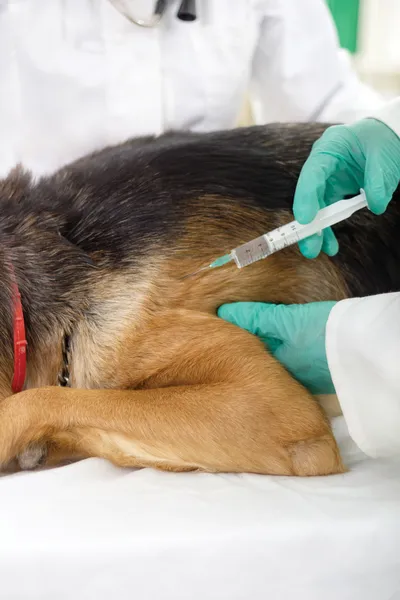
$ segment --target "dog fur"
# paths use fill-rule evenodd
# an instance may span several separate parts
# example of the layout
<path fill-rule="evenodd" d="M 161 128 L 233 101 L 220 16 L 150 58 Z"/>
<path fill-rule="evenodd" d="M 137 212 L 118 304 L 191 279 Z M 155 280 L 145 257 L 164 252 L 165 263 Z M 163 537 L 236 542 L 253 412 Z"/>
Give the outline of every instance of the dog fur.
<path fill-rule="evenodd" d="M 399 247 L 394 243 L 399 221 L 395 207 L 378 219 L 363 211 L 336 229 L 342 251 L 333 260 L 324 255 L 313 261 L 305 260 L 294 246 L 239 271 L 233 264 L 189 278 L 185 276 L 238 245 L 292 219 L 291 208 L 297 177 L 312 145 L 325 128 L 319 125 L 274 125 L 201 135 L 172 134 L 135 140 L 92 154 L 38 181 L 18 167 L 0 185 L 0 256 L 3 278 L 0 294 L 0 464 L 5 468 L 18 455 L 21 469 L 43 462 L 52 466 L 68 459 L 102 456 L 121 466 L 148 466 L 175 471 L 246 472 L 309 476 L 344 472 L 344 468 L 327 418 L 319 403 L 276 362 L 257 338 L 216 317 L 217 306 L 232 301 L 264 301 L 290 304 L 399 290 Z M 26 390 L 13 396 L 10 387 L 13 370 L 11 264 L 22 296 L 28 341 Z M 67 333 L 71 338 L 70 365 L 71 387 L 57 387 L 57 378 L 62 366 L 62 342 Z"/>

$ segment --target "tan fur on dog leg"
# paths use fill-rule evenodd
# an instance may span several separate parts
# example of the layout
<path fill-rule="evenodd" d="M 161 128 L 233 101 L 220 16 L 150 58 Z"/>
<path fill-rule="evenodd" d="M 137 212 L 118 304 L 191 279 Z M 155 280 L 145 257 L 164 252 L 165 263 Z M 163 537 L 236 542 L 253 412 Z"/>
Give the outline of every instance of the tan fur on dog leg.
<path fill-rule="evenodd" d="M 129 345 L 130 336 L 128 331 L 118 365 L 134 378 L 146 373 L 147 377 L 136 390 L 93 390 L 58 388 L 46 388 L 29 390 L 4 401 L 0 406 L 0 461 L 5 463 L 28 444 L 44 439 L 55 439 L 63 432 L 77 436 L 75 450 L 89 456 L 103 456 L 122 466 L 153 466 L 160 469 L 247 472 L 304 476 L 343 472 L 344 468 L 327 420 L 315 399 L 286 372 L 265 350 L 263 345 L 257 338 L 238 328 L 208 315 L 179 310 L 160 315 L 152 323 L 153 334 L 141 344 L 143 354 L 135 356 L 135 345 Z"/>

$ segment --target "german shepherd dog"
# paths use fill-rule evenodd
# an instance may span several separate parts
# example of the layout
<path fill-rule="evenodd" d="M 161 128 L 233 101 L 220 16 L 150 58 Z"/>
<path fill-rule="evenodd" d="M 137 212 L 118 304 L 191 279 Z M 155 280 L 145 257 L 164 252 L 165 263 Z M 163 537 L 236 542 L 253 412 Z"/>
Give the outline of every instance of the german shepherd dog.
<path fill-rule="evenodd" d="M 190 277 L 185 276 L 235 247 L 293 219 L 291 209 L 297 177 L 313 143 L 325 129 L 320 125 L 274 125 L 207 134 L 171 134 L 134 140 L 97 152 L 37 181 L 19 167 L 0 183 L 0 255 L 2 279 L 0 294 L 0 467 L 19 462 L 19 469 L 93 456 L 105 457 L 118 466 L 151 467 L 174 471 L 244 472 L 306 476 L 340 473 L 345 470 L 326 415 L 318 402 L 267 352 L 260 339 L 216 317 L 219 305 L 234 301 L 261 301 L 287 303 L 333 300 L 400 289 L 399 215 L 395 201 L 379 219 L 364 210 L 336 228 L 341 250 L 335 259 L 322 255 L 313 262 L 304 258 L 294 246 L 239 271 L 233 264 Z M 17 284 L 21 297 L 27 337 L 27 372 L 23 391 L 13 395 L 13 290 Z"/>

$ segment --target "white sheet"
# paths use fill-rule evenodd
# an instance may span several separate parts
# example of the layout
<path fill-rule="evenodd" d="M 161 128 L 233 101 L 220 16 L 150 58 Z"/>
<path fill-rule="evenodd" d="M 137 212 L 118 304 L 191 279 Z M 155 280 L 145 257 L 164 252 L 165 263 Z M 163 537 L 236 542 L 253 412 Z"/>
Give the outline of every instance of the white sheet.
<path fill-rule="evenodd" d="M 5 600 L 181 600 L 400 600 L 400 460 L 369 460 L 350 442 L 342 419 L 336 419 L 335 428 L 345 459 L 351 470 L 347 475 L 326 478 L 302 479 L 242 475 L 166 474 L 147 469 L 134 471 L 115 468 L 105 461 L 94 459 L 57 469 L 0 478 L 0 599 Z"/>

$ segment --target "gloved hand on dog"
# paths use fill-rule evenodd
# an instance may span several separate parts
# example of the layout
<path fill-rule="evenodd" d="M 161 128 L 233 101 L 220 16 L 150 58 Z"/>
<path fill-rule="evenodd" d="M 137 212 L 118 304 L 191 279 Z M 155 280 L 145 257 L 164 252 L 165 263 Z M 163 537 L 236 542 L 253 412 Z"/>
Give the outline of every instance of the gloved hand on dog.
<path fill-rule="evenodd" d="M 325 334 L 328 317 L 336 302 L 318 302 L 300 305 L 281 305 L 246 302 L 223 305 L 218 309 L 218 316 L 260 337 L 275 358 L 281 362 L 294 377 L 314 394 L 322 394 L 335 393 L 327 361 L 325 346 Z"/>
<path fill-rule="evenodd" d="M 365 191 L 368 205 L 373 214 L 380 215 L 385 211 L 400 180 L 400 139 L 392 129 L 380 121 L 371 118 L 361 120 L 351 125 L 341 125 L 329 127 L 314 145 L 310 155 L 303 167 L 297 185 L 293 207 L 294 217 L 301 224 L 309 223 L 314 219 L 319 209 L 338 201 L 349 195 L 356 195 L 362 187 Z M 338 252 L 338 243 L 332 230 L 328 228 L 323 231 L 323 235 L 315 235 L 300 242 L 299 247 L 303 255 L 308 258 L 314 258 L 322 251 L 331 256 Z"/>

